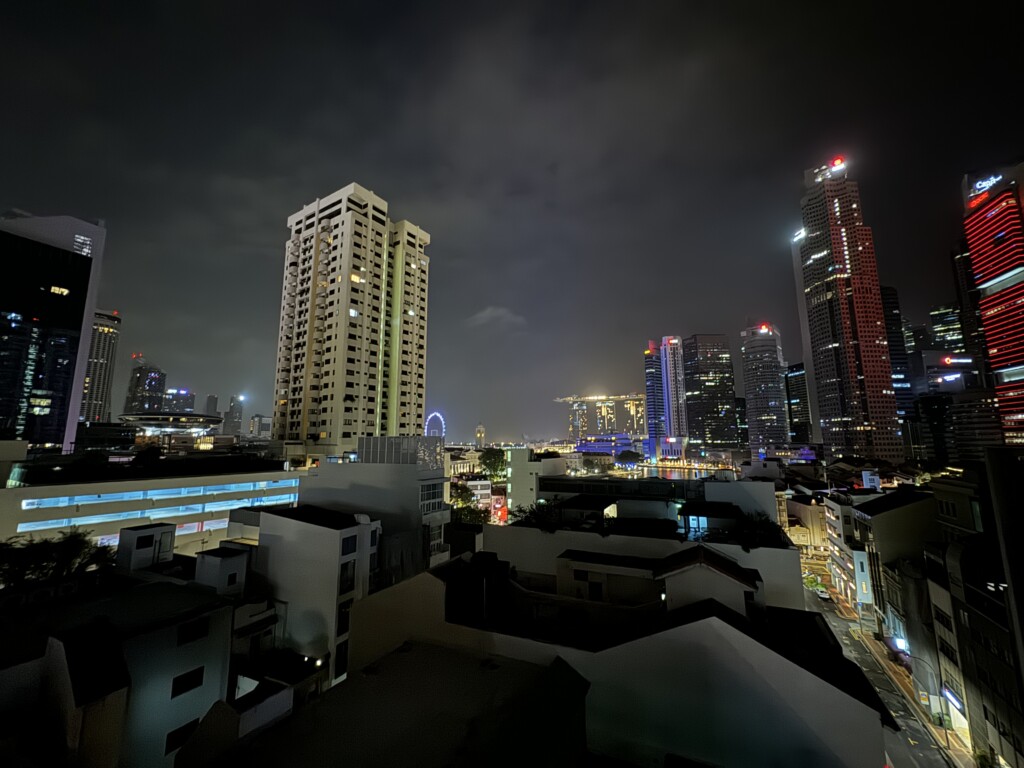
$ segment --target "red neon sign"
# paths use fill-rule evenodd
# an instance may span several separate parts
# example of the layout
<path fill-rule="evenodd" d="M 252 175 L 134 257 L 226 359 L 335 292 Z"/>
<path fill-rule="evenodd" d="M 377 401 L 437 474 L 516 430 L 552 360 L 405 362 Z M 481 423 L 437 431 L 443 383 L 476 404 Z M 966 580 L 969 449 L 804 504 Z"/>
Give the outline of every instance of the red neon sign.
<path fill-rule="evenodd" d="M 989 192 L 986 191 L 976 196 L 968 201 L 968 206 L 970 209 L 974 209 L 989 197 Z"/>

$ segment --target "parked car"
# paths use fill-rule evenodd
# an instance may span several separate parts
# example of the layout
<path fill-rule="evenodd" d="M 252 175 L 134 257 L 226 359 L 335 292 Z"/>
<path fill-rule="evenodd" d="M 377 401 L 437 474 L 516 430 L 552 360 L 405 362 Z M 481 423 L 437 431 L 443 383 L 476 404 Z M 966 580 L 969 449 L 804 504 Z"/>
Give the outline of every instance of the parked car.
<path fill-rule="evenodd" d="M 819 588 L 814 591 L 818 597 L 823 600 L 830 600 L 832 599 L 830 594 L 825 588 Z"/>

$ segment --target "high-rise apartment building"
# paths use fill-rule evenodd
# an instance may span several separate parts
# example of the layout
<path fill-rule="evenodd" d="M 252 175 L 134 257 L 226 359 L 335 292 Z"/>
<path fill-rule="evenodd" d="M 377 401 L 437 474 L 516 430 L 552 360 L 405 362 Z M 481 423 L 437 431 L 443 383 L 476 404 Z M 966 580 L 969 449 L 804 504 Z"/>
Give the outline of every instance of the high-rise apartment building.
<path fill-rule="evenodd" d="M 982 325 L 1006 442 L 1010 445 L 1024 445 L 1024 314 L 1019 310 L 1024 297 L 1024 219 L 1020 186 L 1024 179 L 1024 163 L 982 174 L 968 174 L 963 178 L 964 226 L 974 281 L 978 291 Z"/>
<path fill-rule="evenodd" d="M 290 237 L 286 244 L 275 387 L 274 439 L 304 442 L 307 457 L 336 455 L 356 448 L 359 437 L 417 435 L 424 421 L 426 350 L 429 233 L 408 222 L 390 219 L 386 201 L 359 184 L 351 184 L 308 205 L 288 218 Z"/>
<path fill-rule="evenodd" d="M 218 396 L 214 394 L 209 394 L 206 399 L 206 404 L 204 413 L 208 415 L 220 415 L 218 409 Z"/>
<path fill-rule="evenodd" d="M 872 233 L 863 220 L 858 185 L 848 178 L 844 158 L 836 157 L 830 164 L 805 172 L 806 193 L 801 201 L 802 228 L 794 238 L 794 256 L 806 349 L 811 353 L 804 361 L 810 381 L 816 391 L 816 404 L 826 451 L 831 456 L 851 454 L 899 462 L 904 454 L 898 419 Z"/>
<path fill-rule="evenodd" d="M 140 353 L 132 353 L 133 367 L 129 376 L 128 386 L 123 413 L 139 413 L 147 411 L 160 412 L 164 410 L 164 400 L 167 374 L 157 366 L 147 363 Z"/>
<path fill-rule="evenodd" d="M 224 435 L 237 437 L 242 435 L 243 412 L 245 398 L 244 395 L 231 395 L 228 410 L 224 412 L 221 433 Z"/>
<path fill-rule="evenodd" d="M 24 440 L 34 447 L 71 449 L 81 409 L 89 352 L 89 342 L 105 236 L 103 224 L 89 223 L 69 216 L 35 217 L 20 211 L 0 216 L 0 318 L 0 440 Z"/>
<path fill-rule="evenodd" d="M 790 441 L 785 380 L 787 369 L 782 350 L 781 335 L 774 325 L 765 322 L 741 331 L 741 356 L 746 406 L 746 420 L 751 451 L 756 452 L 765 446 L 786 444 Z"/>
<path fill-rule="evenodd" d="M 109 422 L 111 418 L 111 393 L 121 322 L 118 311 L 97 310 L 94 314 L 90 347 L 84 380 L 79 420 L 87 422 Z"/>
<path fill-rule="evenodd" d="M 703 450 L 733 449 L 738 445 L 738 433 L 735 398 L 734 374 L 728 335 L 699 334 L 683 339 L 684 376 L 686 385 L 685 397 L 689 445 Z"/>
<path fill-rule="evenodd" d="M 644 372 L 646 403 L 646 421 L 648 438 L 652 446 L 661 438 L 667 435 L 665 395 L 663 384 L 663 370 L 662 359 L 658 343 L 649 340 L 648 346 L 644 351 Z"/>
<path fill-rule="evenodd" d="M 935 349 L 953 353 L 965 353 L 963 333 L 960 319 L 961 315 L 960 308 L 954 305 L 946 305 L 934 306 L 929 313 L 932 341 Z"/>
<path fill-rule="evenodd" d="M 811 411 L 808 396 L 808 388 L 805 369 L 803 363 L 789 365 L 786 375 L 787 414 L 790 427 L 790 442 L 797 444 L 806 444 L 814 442 Z"/>
<path fill-rule="evenodd" d="M 905 328 L 906 323 L 901 311 L 897 289 L 883 285 L 880 289 L 892 375 L 892 386 L 895 393 L 897 416 L 901 423 L 914 414 L 914 394 L 912 390 L 910 363 L 906 345 Z"/>
<path fill-rule="evenodd" d="M 662 337 L 660 349 L 667 435 L 671 437 L 685 437 L 687 433 L 684 370 L 682 351 L 682 340 L 676 336 Z"/>

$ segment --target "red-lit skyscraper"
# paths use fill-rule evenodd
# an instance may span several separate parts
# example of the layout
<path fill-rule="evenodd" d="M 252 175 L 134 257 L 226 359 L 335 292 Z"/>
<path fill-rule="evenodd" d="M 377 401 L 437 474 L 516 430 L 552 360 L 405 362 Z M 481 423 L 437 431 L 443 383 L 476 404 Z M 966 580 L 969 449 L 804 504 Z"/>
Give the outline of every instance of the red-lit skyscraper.
<path fill-rule="evenodd" d="M 966 174 L 963 184 L 965 212 L 964 228 L 974 280 L 980 295 L 980 315 L 990 363 L 996 382 L 996 392 L 1004 436 L 1007 444 L 1024 445 L 1024 223 L 1020 185 L 1024 177 L 1024 163 L 982 174 Z"/>
<path fill-rule="evenodd" d="M 845 159 L 837 156 L 829 164 L 805 173 L 806 192 L 801 202 L 803 227 L 794 238 L 794 258 L 805 342 L 809 384 L 815 388 L 817 411 L 826 450 L 832 456 L 851 454 L 900 462 L 904 454 L 896 406 L 872 232 L 863 222 L 858 185 L 847 177 Z"/>

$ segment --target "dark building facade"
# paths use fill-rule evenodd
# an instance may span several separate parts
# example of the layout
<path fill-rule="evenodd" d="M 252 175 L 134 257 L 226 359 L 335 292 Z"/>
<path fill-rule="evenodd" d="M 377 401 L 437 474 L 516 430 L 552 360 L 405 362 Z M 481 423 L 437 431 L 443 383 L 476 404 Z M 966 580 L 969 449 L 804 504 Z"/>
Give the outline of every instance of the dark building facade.
<path fill-rule="evenodd" d="M 646 401 L 646 411 L 647 433 L 652 446 L 658 439 L 667 436 L 666 411 L 664 397 L 662 360 L 657 342 L 650 341 L 644 352 L 644 374 Z"/>
<path fill-rule="evenodd" d="M 797 363 L 788 366 L 786 377 L 786 391 L 787 405 L 790 429 L 790 442 L 797 444 L 807 444 L 813 442 L 812 420 L 808 392 L 806 373 L 803 363 Z"/>
<path fill-rule="evenodd" d="M 4 273 L 0 283 L 0 439 L 28 441 L 35 448 L 70 450 L 80 410 L 89 345 L 88 330 L 92 321 L 105 231 L 102 226 L 63 216 L 41 217 L 18 214 L 0 219 L 0 260 Z"/>
<path fill-rule="evenodd" d="M 686 386 L 687 423 L 690 446 L 704 451 L 736 448 L 739 443 L 737 420 L 735 409 L 736 401 L 733 366 L 729 339 L 727 335 L 709 334 L 697 334 L 683 340 L 684 375 Z"/>
<path fill-rule="evenodd" d="M 142 356 L 132 353 L 133 365 L 130 375 L 123 413 L 139 413 L 149 411 L 160 412 L 164 410 L 164 402 L 166 383 L 166 373 L 156 366 L 146 363 Z"/>
<path fill-rule="evenodd" d="M 905 324 L 900 305 L 897 290 L 889 286 L 882 286 L 880 290 L 885 321 L 885 328 L 892 372 L 892 384 L 895 394 L 897 415 L 902 424 L 913 414 L 914 397 L 911 386 L 909 361 L 904 332 Z"/>

